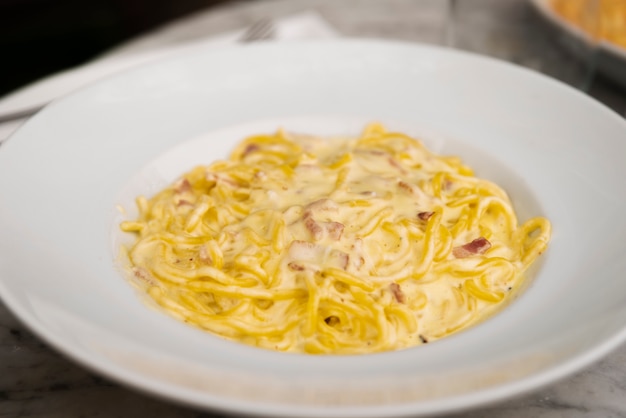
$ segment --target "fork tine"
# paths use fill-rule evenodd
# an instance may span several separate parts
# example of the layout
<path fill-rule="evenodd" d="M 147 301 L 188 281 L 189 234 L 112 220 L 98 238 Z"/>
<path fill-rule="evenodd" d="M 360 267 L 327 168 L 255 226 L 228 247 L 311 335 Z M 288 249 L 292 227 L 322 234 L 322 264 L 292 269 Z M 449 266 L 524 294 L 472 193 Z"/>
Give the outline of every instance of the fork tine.
<path fill-rule="evenodd" d="M 256 22 L 246 30 L 239 40 L 241 42 L 252 42 L 256 41 L 269 39 L 274 36 L 275 29 L 274 24 L 272 20 L 268 18 L 264 18 Z"/>

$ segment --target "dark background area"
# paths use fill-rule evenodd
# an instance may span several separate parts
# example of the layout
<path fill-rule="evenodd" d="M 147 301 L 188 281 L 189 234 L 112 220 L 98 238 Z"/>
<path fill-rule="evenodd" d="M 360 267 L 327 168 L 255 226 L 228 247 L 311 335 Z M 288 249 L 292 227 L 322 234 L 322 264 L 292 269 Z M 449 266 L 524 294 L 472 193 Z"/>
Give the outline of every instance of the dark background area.
<path fill-rule="evenodd" d="M 201 9 L 215 6 L 229 0 L 0 0 L 0 55 L 2 59 L 0 66 L 0 96 L 51 73 L 81 64 L 117 44 L 156 27 L 161 24 Z"/>

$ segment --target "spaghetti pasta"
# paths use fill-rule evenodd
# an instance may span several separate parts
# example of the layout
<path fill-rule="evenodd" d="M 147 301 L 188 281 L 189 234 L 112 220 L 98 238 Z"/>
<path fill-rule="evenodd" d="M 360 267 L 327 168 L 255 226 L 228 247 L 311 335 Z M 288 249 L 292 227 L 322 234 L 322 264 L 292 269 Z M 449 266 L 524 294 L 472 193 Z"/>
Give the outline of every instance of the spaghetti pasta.
<path fill-rule="evenodd" d="M 238 145 L 228 160 L 197 167 L 150 199 L 138 197 L 139 217 L 122 223 L 121 230 L 136 234 L 136 242 L 126 250 L 134 276 L 150 297 L 173 316 L 225 338 L 265 348 L 293 352 L 351 354 L 400 349 L 437 340 L 479 322 L 507 302 L 523 280 L 524 271 L 546 249 L 550 236 L 550 222 L 539 216 L 519 225 L 508 195 L 494 183 L 478 178 L 457 158 L 436 156 L 417 140 L 401 133 L 388 132 L 379 124 L 371 124 L 356 138 L 329 140 L 279 131 L 275 134 L 251 136 Z"/>

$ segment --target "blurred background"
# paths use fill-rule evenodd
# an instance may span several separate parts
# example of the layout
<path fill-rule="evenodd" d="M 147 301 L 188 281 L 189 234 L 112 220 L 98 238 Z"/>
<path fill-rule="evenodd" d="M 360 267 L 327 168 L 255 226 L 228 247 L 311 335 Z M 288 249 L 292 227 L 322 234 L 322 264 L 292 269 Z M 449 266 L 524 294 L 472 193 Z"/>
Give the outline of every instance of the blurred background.
<path fill-rule="evenodd" d="M 227 2 L 234 4 L 233 0 L 48 0 L 0 0 L 0 48 L 3 64 L 0 70 L 0 96 L 30 82 L 60 70 L 78 65 L 96 57 L 100 53 L 115 45 L 174 19 Z M 236 0 L 244 4 L 245 0 Z"/>
<path fill-rule="evenodd" d="M 599 58 L 603 67 L 626 74 L 626 0 L 331 0 L 89 0 L 0 0 L 0 92 L 0 97 L 47 75 L 88 62 L 113 47 L 149 33 L 167 23 L 184 20 L 195 15 L 228 9 L 240 11 L 238 20 L 247 15 L 260 15 L 266 6 L 270 17 L 274 10 L 293 11 L 314 7 L 342 35 L 390 38 L 438 44 L 489 55 L 531 68 L 583 89 L 623 114 L 623 97 L 612 98 L 614 89 L 623 94 L 626 83 L 614 83 L 615 77 L 605 77 L 604 71 L 595 72 L 598 57 L 595 53 L 595 43 L 608 39 L 621 50 L 621 62 L 605 63 L 606 55 Z M 537 16 L 532 4 L 547 4 L 563 18 L 586 34 L 592 47 L 585 49 L 574 59 L 571 52 L 578 47 L 563 35 Z M 216 17 L 207 28 L 207 34 L 217 32 Z M 232 30 L 236 25 L 225 26 L 221 30 Z M 397 12 L 410 9 L 410 14 Z M 196 27 L 194 36 L 200 35 Z M 447 12 L 447 19 L 440 18 Z"/>

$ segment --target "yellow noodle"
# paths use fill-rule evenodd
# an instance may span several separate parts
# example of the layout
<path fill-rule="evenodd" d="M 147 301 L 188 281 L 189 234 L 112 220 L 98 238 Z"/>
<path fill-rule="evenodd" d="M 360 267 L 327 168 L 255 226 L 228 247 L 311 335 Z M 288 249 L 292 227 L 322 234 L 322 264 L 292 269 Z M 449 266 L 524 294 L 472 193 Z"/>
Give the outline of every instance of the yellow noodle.
<path fill-rule="evenodd" d="M 507 302 L 524 279 L 524 271 L 547 247 L 551 231 L 549 222 L 543 218 L 529 219 L 520 226 L 508 196 L 498 185 L 478 177 L 457 157 L 433 155 L 418 140 L 402 133 L 387 132 L 381 124 L 370 124 L 359 138 L 329 139 L 283 133 L 248 137 L 234 149 L 229 159 L 194 168 L 163 191 L 149 199 L 137 197 L 138 217 L 122 222 L 119 228 L 136 236 L 136 242 L 126 250 L 133 275 L 157 304 L 175 317 L 227 339 L 274 350 L 313 353 L 357 354 L 404 348 L 440 339 L 483 320 Z M 486 242 L 490 245 L 477 249 L 471 246 Z"/>

